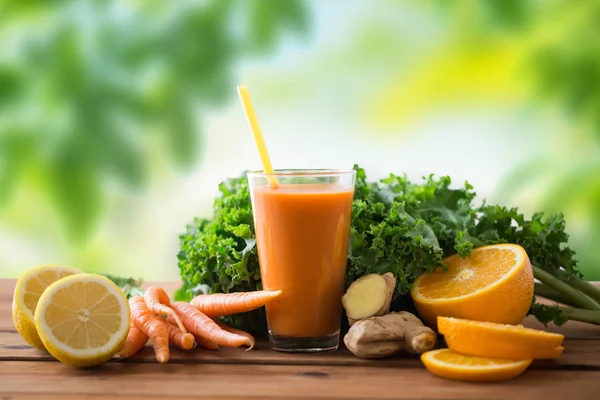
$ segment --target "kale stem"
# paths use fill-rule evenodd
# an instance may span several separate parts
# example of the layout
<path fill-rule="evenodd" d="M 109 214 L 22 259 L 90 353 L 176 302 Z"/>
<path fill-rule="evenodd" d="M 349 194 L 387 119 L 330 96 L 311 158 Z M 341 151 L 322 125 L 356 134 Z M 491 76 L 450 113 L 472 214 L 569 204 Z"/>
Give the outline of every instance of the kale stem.
<path fill-rule="evenodd" d="M 600 325 L 600 311 L 594 311 L 582 309 L 574 308 L 559 307 L 567 316 L 569 320 L 572 320 L 591 324 Z"/>
<path fill-rule="evenodd" d="M 562 304 L 574 307 L 578 306 L 567 296 L 566 296 L 561 292 L 543 283 L 535 282 L 535 295 L 543 297 L 547 299 L 555 301 Z"/>
<path fill-rule="evenodd" d="M 569 274 L 565 271 L 559 270 L 557 275 L 560 279 L 564 281 L 568 281 L 570 285 L 591 298 L 600 303 L 600 287 L 598 287 L 589 282 L 582 279 L 578 276 L 573 274 Z"/>
<path fill-rule="evenodd" d="M 571 300 L 571 302 L 579 307 L 590 310 L 600 311 L 600 304 L 595 301 L 591 298 L 576 289 L 553 275 L 538 267 L 533 266 L 534 277 L 543 283 L 560 292 Z"/>

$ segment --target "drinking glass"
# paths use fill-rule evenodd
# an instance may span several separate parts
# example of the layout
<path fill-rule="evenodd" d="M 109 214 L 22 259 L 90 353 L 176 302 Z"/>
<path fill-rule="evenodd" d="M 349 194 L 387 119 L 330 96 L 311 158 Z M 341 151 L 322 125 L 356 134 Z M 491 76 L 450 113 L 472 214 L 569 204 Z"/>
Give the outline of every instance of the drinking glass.
<path fill-rule="evenodd" d="M 272 174 L 259 171 L 247 172 L 252 204 L 262 284 L 265 290 L 283 290 L 280 296 L 266 305 L 266 311 L 271 349 L 290 352 L 315 352 L 336 350 L 339 346 L 342 305 L 341 300 L 344 290 L 350 226 L 356 174 L 355 170 L 277 170 Z"/>

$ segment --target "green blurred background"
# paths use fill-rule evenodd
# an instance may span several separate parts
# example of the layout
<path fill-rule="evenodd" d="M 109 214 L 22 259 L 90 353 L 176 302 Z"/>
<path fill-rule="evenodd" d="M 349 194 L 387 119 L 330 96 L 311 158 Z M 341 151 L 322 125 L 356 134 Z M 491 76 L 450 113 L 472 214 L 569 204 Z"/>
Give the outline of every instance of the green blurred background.
<path fill-rule="evenodd" d="M 371 179 L 402 172 L 416 179 L 430 173 L 450 175 L 457 184 L 467 179 L 487 201 L 518 207 L 528 215 L 534 211 L 563 212 L 581 270 L 587 279 L 600 280 L 600 39 L 600 1 L 457 0 L 354 1 L 250 0 L 170 1 L 140 0 L 70 1 L 0 0 L 0 277 L 16 277 L 26 269 L 42 263 L 69 264 L 84 270 L 160 280 L 177 280 L 178 235 L 195 216 L 209 216 L 219 181 L 261 166 L 235 88 L 240 82 L 248 84 L 276 168 L 364 166 Z"/>

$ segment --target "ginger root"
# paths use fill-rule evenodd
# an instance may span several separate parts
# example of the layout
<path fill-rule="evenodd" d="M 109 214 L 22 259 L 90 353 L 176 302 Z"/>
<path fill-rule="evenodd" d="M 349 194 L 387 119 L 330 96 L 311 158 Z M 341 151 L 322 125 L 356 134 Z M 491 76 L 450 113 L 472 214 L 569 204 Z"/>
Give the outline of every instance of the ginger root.
<path fill-rule="evenodd" d="M 344 338 L 345 346 L 356 356 L 362 358 L 381 358 L 390 356 L 403 351 L 413 354 L 421 354 L 432 349 L 435 345 L 437 337 L 433 330 L 425 326 L 419 318 L 409 312 L 394 312 L 381 316 L 375 316 L 355 322 Z"/>
<path fill-rule="evenodd" d="M 350 327 L 359 320 L 375 316 L 385 315 L 389 312 L 391 300 L 396 287 L 396 280 L 392 273 L 389 272 L 383 275 L 375 274 L 368 274 L 361 277 L 352 283 L 350 285 L 342 298 L 342 303 L 347 315 Z"/>

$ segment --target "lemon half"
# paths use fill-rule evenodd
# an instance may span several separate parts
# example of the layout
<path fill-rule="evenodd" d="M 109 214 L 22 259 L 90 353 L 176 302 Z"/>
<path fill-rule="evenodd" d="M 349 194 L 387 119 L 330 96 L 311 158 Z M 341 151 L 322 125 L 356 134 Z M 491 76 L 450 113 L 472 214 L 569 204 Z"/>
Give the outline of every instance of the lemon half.
<path fill-rule="evenodd" d="M 27 343 L 41 350 L 45 350 L 44 346 L 36 330 L 34 319 L 34 313 L 40 297 L 44 291 L 49 285 L 62 278 L 71 275 L 80 273 L 82 272 L 74 268 L 68 267 L 49 265 L 43 265 L 29 270 L 18 279 L 13 296 L 12 311 L 13 322 L 17 330 Z"/>
<path fill-rule="evenodd" d="M 109 360 L 122 346 L 129 331 L 130 308 L 126 296 L 115 284 L 106 277 L 94 274 L 83 273 L 66 277 L 49 285 L 40 298 L 35 313 L 35 320 L 37 331 L 48 352 L 61 362 L 74 367 L 88 367 L 101 364 Z"/>

